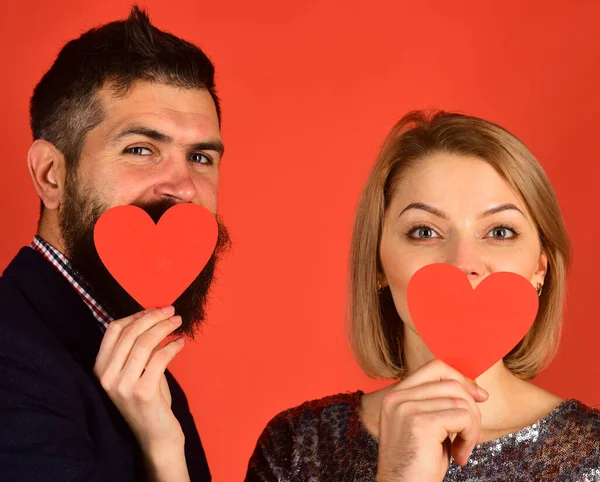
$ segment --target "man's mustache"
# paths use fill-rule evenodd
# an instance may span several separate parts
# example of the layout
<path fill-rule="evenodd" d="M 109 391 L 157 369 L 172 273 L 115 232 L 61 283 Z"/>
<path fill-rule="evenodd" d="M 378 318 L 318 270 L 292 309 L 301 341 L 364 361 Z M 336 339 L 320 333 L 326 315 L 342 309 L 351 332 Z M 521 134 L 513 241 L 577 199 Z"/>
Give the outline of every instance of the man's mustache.
<path fill-rule="evenodd" d="M 131 205 L 138 207 L 146 212 L 151 218 L 155 224 L 159 222 L 160 218 L 172 207 L 178 204 L 180 204 L 175 201 L 167 199 L 148 203 L 138 202 L 131 203 Z"/>

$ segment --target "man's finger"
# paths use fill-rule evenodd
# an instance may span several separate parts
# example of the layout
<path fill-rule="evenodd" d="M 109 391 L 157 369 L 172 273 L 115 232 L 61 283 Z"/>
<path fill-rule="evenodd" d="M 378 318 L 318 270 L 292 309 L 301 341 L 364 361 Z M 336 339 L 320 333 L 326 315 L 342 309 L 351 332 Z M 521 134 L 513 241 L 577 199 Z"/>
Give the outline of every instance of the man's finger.
<path fill-rule="evenodd" d="M 122 319 L 111 322 L 108 326 L 105 333 L 98 353 L 96 359 L 95 366 L 95 370 L 100 373 L 104 371 L 106 364 L 120 337 L 123 329 L 146 314 L 149 310 L 141 311 Z"/>
<path fill-rule="evenodd" d="M 134 321 L 127 324 L 122 328 L 118 327 L 116 331 L 118 331 L 120 336 L 114 345 L 112 351 L 108 354 L 107 359 L 104 363 L 103 372 L 110 366 L 111 370 L 118 373 L 122 370 L 138 337 L 150 329 L 157 324 L 171 317 L 174 313 L 173 307 L 168 307 L 163 309 L 152 310 L 144 314 Z"/>
<path fill-rule="evenodd" d="M 155 393 L 155 390 L 160 390 L 160 385 L 163 376 L 169 364 L 173 359 L 183 348 L 185 343 L 183 338 L 179 338 L 170 342 L 154 354 L 150 360 L 138 384 L 138 388 L 142 393 Z"/>
<path fill-rule="evenodd" d="M 176 316 L 159 323 L 147 331 L 138 338 L 121 372 L 121 383 L 125 386 L 132 386 L 137 383 L 152 359 L 161 351 L 160 344 L 165 338 L 181 325 L 182 321 L 181 316 Z"/>

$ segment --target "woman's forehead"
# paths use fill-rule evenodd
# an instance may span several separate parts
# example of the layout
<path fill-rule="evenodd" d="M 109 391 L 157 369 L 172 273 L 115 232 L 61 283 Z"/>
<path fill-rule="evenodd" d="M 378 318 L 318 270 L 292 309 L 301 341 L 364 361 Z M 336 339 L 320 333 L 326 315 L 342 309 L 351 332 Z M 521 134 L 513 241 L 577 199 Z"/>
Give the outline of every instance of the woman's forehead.
<path fill-rule="evenodd" d="M 443 204 L 449 208 L 453 206 L 463 209 L 487 209 L 486 205 L 498 203 L 512 203 L 523 208 L 521 199 L 508 182 L 491 164 L 479 158 L 463 156 L 452 154 L 440 153 L 423 159 L 405 170 L 394 187 L 392 204 L 401 203 L 422 202 L 430 204 Z"/>

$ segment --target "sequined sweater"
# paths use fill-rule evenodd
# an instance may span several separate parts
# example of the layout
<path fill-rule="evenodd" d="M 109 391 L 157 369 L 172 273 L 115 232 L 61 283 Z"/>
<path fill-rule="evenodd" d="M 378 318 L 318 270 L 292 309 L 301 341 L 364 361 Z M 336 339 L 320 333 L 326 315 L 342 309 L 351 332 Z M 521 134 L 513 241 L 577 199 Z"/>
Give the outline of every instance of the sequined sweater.
<path fill-rule="evenodd" d="M 377 468 L 378 441 L 367 430 L 359 418 L 358 410 L 362 392 L 340 394 L 309 402 L 283 412 L 272 419 L 261 435 L 249 463 L 246 482 L 259 482 L 374 481 Z M 457 466 L 452 459 L 443 482 L 538 481 L 600 482 L 600 410 L 589 407 L 577 400 L 569 400 L 562 403 L 548 415 L 535 423 L 507 436 L 477 445 L 465 467 Z"/>

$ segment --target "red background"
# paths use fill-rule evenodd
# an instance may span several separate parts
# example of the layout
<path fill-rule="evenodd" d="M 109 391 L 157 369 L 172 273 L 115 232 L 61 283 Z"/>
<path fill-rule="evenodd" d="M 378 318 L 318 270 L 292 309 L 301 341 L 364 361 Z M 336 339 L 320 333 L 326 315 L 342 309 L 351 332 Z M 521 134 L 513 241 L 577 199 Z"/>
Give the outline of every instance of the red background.
<path fill-rule="evenodd" d="M 223 131 L 227 151 L 222 168 L 219 207 L 233 237 L 234 249 L 221 267 L 209 321 L 200 337 L 179 355 L 172 368 L 187 391 L 216 482 L 241 480 L 256 439 L 266 422 L 278 411 L 309 399 L 356 388 L 369 390 L 382 384 L 364 378 L 353 361 L 346 344 L 344 315 L 348 248 L 355 202 L 381 142 L 389 127 L 410 108 L 436 107 L 469 113 L 500 123 L 524 140 L 541 162 L 554 185 L 574 247 L 574 264 L 570 278 L 563 344 L 556 362 L 535 382 L 564 397 L 576 397 L 591 405 L 600 405 L 600 377 L 597 372 L 599 323 L 595 313 L 600 262 L 597 255 L 599 161 L 597 151 L 600 73 L 600 5 L 594 1 L 419 2 L 217 1 L 156 0 L 145 3 L 155 24 L 202 46 L 216 63 L 224 112 Z M 27 107 L 33 87 L 47 69 L 63 43 L 91 27 L 127 15 L 129 3 L 121 0 L 36 2 L 25 0 L 5 5 L 0 21 L 2 168 L 0 262 L 2 269 L 35 232 L 39 203 L 26 169 L 26 155 L 30 142 Z"/>

